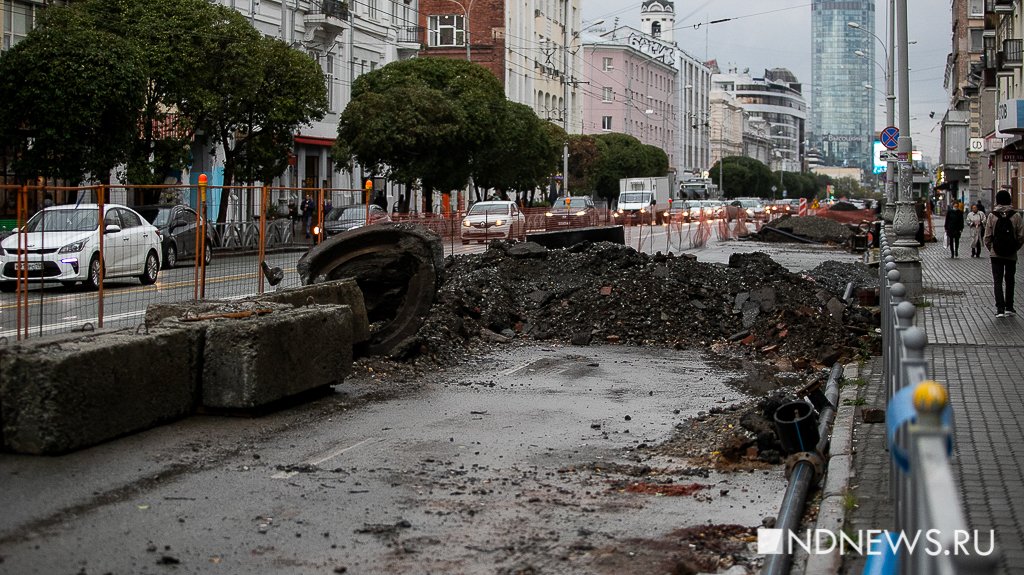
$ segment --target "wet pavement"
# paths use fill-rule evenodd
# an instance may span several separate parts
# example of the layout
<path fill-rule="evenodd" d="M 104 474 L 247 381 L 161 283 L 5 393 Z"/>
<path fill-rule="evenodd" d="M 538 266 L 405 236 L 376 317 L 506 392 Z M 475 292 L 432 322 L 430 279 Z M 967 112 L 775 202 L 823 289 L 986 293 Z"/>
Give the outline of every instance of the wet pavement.
<path fill-rule="evenodd" d="M 728 406 L 744 397 L 725 382 L 736 375 L 708 363 L 695 352 L 618 346 L 576 347 L 546 345 L 510 349 L 425 381 L 389 386 L 367 379 L 348 381 L 330 396 L 258 419 L 196 417 L 63 457 L 43 458 L 0 455 L 0 508 L 0 573 L 379 573 L 589 573 L 661 572 L 673 569 L 694 549 L 680 529 L 732 523 L 752 529 L 777 512 L 784 486 L 782 467 L 722 474 L 651 453 L 649 448 L 670 438 L 676 424 L 711 408 Z M 730 536 L 742 557 L 753 558 L 749 530 Z"/>

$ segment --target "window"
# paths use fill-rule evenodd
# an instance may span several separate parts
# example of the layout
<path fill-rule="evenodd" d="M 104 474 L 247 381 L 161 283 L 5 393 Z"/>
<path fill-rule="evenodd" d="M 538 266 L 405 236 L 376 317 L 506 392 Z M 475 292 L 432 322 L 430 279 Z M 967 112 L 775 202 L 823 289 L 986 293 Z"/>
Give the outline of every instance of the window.
<path fill-rule="evenodd" d="M 602 116 L 602 130 L 608 131 L 612 130 L 612 116 Z"/>
<path fill-rule="evenodd" d="M 984 18 L 984 0 L 970 0 L 969 5 L 969 18 Z"/>
<path fill-rule="evenodd" d="M 326 91 L 328 103 L 328 111 L 333 112 L 335 111 L 334 87 L 334 55 L 327 55 L 325 59 L 325 77 Z"/>
<path fill-rule="evenodd" d="M 0 15 L 3 35 L 2 40 L 2 50 L 8 50 L 24 38 L 33 27 L 33 22 L 34 6 L 22 4 L 18 6 L 14 6 L 0 10 Z"/>
<path fill-rule="evenodd" d="M 609 87 L 604 87 L 602 94 L 602 100 L 605 102 L 613 102 L 613 88 Z"/>
<path fill-rule="evenodd" d="M 464 17 L 461 15 L 436 15 L 428 17 L 428 45 L 432 47 L 461 46 L 465 46 L 465 34 Z"/>
<path fill-rule="evenodd" d="M 969 30 L 969 35 L 970 43 L 969 50 L 970 52 L 979 53 L 984 50 L 984 29 L 973 28 Z"/>
<path fill-rule="evenodd" d="M 613 63 L 613 59 L 609 57 L 603 57 L 602 60 L 602 71 L 612 71 L 614 68 Z"/>

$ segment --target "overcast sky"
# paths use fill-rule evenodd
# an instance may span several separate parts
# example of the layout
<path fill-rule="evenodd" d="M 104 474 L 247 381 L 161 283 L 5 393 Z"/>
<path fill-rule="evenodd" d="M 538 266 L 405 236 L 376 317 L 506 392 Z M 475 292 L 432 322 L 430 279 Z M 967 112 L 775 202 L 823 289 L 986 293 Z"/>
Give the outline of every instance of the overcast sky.
<path fill-rule="evenodd" d="M 676 20 L 675 39 L 680 46 L 699 60 L 716 59 L 723 70 L 749 68 L 751 75 L 761 76 L 766 68 L 782 67 L 790 69 L 804 85 L 804 96 L 810 101 L 811 67 L 811 2 L 804 0 L 675 0 Z M 940 129 L 937 124 L 944 115 L 948 100 L 943 84 L 946 58 L 952 44 L 950 1 L 946 0 L 908 0 L 908 35 L 912 44 L 909 48 L 911 125 L 914 146 L 937 163 Z M 584 24 L 600 19 L 606 20 L 600 27 L 610 27 L 617 16 L 620 24 L 639 28 L 641 0 L 581 0 Z M 889 0 L 876 0 L 876 35 L 887 41 L 886 24 Z M 876 66 L 875 95 L 878 104 L 884 104 L 885 79 L 882 68 Z M 885 128 L 885 108 L 879 105 L 876 112 L 876 128 Z M 876 58 L 883 67 L 885 58 L 880 44 L 876 43 Z M 732 17 L 730 22 L 708 25 L 703 23 Z"/>

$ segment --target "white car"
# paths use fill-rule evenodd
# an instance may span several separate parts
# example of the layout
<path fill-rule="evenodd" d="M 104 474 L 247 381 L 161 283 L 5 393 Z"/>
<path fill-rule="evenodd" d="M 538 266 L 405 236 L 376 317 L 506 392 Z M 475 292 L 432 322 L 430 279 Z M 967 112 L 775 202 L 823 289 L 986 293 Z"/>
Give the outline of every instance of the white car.
<path fill-rule="evenodd" d="M 79 281 L 94 289 L 98 287 L 100 280 L 98 206 L 94 204 L 50 206 L 30 217 L 21 234 L 16 232 L 0 242 L 0 290 L 7 292 L 14 291 L 18 274 L 17 266 L 22 266 L 29 281 L 58 281 L 69 287 Z M 129 207 L 107 203 L 104 207 L 104 230 L 103 239 L 104 269 L 103 278 L 137 277 L 143 285 L 155 284 L 160 267 L 160 237 L 156 228 Z M 22 239 L 24 252 L 19 259 L 19 235 Z"/>
<path fill-rule="evenodd" d="M 474 240 L 483 242 L 493 239 L 524 239 L 526 232 L 526 218 L 513 201 L 484 201 L 472 205 L 463 220 L 461 230 L 461 239 L 463 244 L 467 244 Z"/>

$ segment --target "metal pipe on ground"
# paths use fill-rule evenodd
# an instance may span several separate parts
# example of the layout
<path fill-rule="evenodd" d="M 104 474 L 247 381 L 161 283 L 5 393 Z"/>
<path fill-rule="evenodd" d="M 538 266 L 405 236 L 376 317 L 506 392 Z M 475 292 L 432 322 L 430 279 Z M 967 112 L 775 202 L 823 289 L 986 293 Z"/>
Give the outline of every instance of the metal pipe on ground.
<path fill-rule="evenodd" d="M 815 482 L 817 472 L 815 468 L 815 456 L 822 457 L 829 441 L 829 431 L 835 416 L 835 410 L 839 394 L 839 378 L 842 372 L 842 365 L 834 364 L 831 371 L 824 394 L 827 401 L 819 412 L 819 438 L 816 448 L 817 453 L 797 460 L 793 465 L 789 474 L 789 481 L 779 513 L 776 518 L 775 529 L 781 530 L 783 538 L 783 553 L 768 555 L 765 563 L 761 571 L 761 575 L 787 575 L 790 571 L 793 556 L 788 552 L 789 546 L 785 544 L 791 532 L 798 526 L 803 513 L 809 489 Z M 797 454 L 798 457 L 805 454 Z"/>

